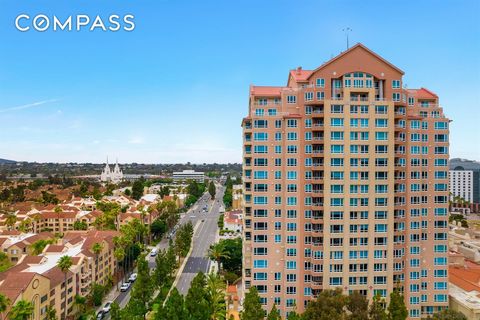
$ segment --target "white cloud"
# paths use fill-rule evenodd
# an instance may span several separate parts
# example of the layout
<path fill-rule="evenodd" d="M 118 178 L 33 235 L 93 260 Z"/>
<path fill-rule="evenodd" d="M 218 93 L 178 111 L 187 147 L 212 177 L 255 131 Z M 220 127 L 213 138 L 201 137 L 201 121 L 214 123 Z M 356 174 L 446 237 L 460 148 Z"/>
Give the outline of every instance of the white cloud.
<path fill-rule="evenodd" d="M 57 102 L 59 100 L 57 99 L 51 99 L 49 100 L 45 100 L 32 103 L 19 106 L 2 109 L 0 109 L 0 113 L 3 113 L 17 111 L 31 108 L 36 107 L 49 103 Z"/>

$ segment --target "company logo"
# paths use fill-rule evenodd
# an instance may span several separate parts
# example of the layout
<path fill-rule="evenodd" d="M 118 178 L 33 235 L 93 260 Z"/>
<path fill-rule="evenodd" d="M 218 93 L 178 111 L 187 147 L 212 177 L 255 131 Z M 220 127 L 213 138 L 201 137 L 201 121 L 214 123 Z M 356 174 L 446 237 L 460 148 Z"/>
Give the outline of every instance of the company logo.
<path fill-rule="evenodd" d="M 104 19 L 98 15 L 94 17 L 90 17 L 89 15 L 81 14 L 61 19 L 54 15 L 52 16 L 48 16 L 44 14 L 40 14 L 33 16 L 26 14 L 19 14 L 15 20 L 15 25 L 16 29 L 22 32 L 35 31 L 40 32 L 44 32 L 48 30 L 69 32 L 74 31 L 78 32 L 83 30 L 94 31 L 112 32 L 125 31 L 129 32 L 135 29 L 134 15 L 128 14 L 122 16 L 113 14 Z"/>

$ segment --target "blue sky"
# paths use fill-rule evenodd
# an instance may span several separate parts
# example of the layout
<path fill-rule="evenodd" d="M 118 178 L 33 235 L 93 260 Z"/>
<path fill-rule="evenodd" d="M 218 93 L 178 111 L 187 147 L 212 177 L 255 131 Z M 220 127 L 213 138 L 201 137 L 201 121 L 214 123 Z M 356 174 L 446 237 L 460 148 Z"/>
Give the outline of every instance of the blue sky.
<path fill-rule="evenodd" d="M 406 72 L 404 82 L 411 88 L 423 86 L 437 93 L 446 113 L 453 121 L 451 127 L 451 156 L 480 160 L 480 54 L 480 28 L 478 24 L 479 1 L 282 1 L 262 1 L 84 0 L 0 0 L 0 158 L 45 162 L 103 162 L 106 156 L 118 157 L 121 162 L 168 163 L 179 162 L 241 162 L 241 118 L 247 114 L 248 85 L 285 85 L 289 69 L 302 66 L 306 69 L 314 68 L 345 49 L 344 26 L 352 28 L 351 43 L 361 42 Z M 134 14 L 136 26 L 133 32 L 23 32 L 14 29 L 14 18 L 21 13 L 55 15 L 61 18 L 70 15 L 85 14 L 107 17 L 111 14 Z"/>

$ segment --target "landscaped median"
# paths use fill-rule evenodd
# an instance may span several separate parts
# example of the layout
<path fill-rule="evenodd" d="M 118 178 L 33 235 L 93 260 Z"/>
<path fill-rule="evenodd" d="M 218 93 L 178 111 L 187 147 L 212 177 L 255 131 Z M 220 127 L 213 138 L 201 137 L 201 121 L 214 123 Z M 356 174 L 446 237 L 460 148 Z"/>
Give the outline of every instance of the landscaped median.
<path fill-rule="evenodd" d="M 189 250 L 185 257 L 179 256 L 180 267 L 176 270 L 175 279 L 169 278 L 167 282 L 159 289 L 155 291 L 154 296 L 154 301 L 152 306 L 152 310 L 147 314 L 147 319 L 154 319 L 156 313 L 161 305 L 164 306 L 172 290 L 176 285 L 178 281 L 193 250 L 193 246 L 191 244 Z M 192 238 L 199 226 L 200 222 L 198 221 L 193 229 Z M 157 262 L 157 269 L 159 265 Z"/>

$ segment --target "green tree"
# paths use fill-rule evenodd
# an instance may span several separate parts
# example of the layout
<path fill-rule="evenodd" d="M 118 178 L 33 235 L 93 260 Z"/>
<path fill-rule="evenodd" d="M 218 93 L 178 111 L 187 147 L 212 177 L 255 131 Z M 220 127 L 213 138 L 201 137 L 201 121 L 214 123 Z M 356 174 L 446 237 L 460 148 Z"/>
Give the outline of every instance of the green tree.
<path fill-rule="evenodd" d="M 260 301 L 260 297 L 257 290 L 255 286 L 252 286 L 246 294 L 243 306 L 243 310 L 241 313 L 241 320 L 264 320 L 265 313 L 261 305 Z"/>
<path fill-rule="evenodd" d="M 32 253 L 33 255 L 37 255 L 41 254 L 47 245 L 53 243 L 53 240 L 49 240 L 41 239 L 31 244 Z"/>
<path fill-rule="evenodd" d="M 159 195 L 160 195 L 162 199 L 166 196 L 168 196 L 170 193 L 170 187 L 168 186 L 164 186 L 160 188 Z"/>
<path fill-rule="evenodd" d="M 79 220 L 75 221 L 73 226 L 74 228 L 74 230 L 87 230 L 88 227 L 86 222 L 82 221 L 77 221 Z"/>
<path fill-rule="evenodd" d="M 20 300 L 13 306 L 9 314 L 9 319 L 14 320 L 28 320 L 32 315 L 34 311 L 34 307 L 32 303 L 24 300 Z"/>
<path fill-rule="evenodd" d="M 144 255 L 141 255 L 137 261 L 137 279 L 134 284 L 131 293 L 131 298 L 129 304 L 129 308 L 132 312 L 133 316 L 142 317 L 146 320 L 146 315 L 149 310 L 149 306 L 153 295 L 154 289 L 154 284 L 151 280 L 150 271 L 147 260 L 146 260 Z"/>
<path fill-rule="evenodd" d="M 86 309 L 86 305 L 87 299 L 84 297 L 77 294 L 76 296 L 75 294 L 74 304 L 78 314 L 81 315 L 82 315 L 85 313 Z"/>
<path fill-rule="evenodd" d="M 67 281 L 67 275 L 70 267 L 72 266 L 73 262 L 71 257 L 65 255 L 60 258 L 57 264 L 58 268 L 64 273 L 64 300 L 65 310 L 64 317 L 66 320 L 68 311 L 67 302 L 67 286 L 68 288 Z"/>
<path fill-rule="evenodd" d="M 118 244 L 115 246 L 117 246 L 114 251 L 114 256 L 116 261 L 117 267 L 117 276 L 120 274 L 120 262 L 122 262 L 124 260 L 125 256 L 125 251 L 123 247 L 118 246 Z M 118 284 L 120 279 L 117 277 L 117 290 L 118 288 Z"/>
<path fill-rule="evenodd" d="M 166 258 L 167 270 L 169 270 L 169 277 L 173 277 L 175 269 L 177 268 L 177 259 L 173 245 L 169 245 L 169 247 L 166 253 Z"/>
<path fill-rule="evenodd" d="M 193 320 L 200 320 L 209 319 L 209 308 L 207 300 L 206 283 L 206 278 L 203 272 L 199 272 L 192 281 L 185 300 L 185 308 L 188 314 L 188 319 Z"/>
<path fill-rule="evenodd" d="M 3 317 L 3 314 L 7 309 L 10 304 L 11 303 L 9 298 L 3 294 L 0 293 L 0 319 L 4 318 Z"/>
<path fill-rule="evenodd" d="M 348 296 L 347 305 L 346 304 L 347 309 L 350 313 L 347 319 L 354 320 L 363 320 L 368 319 L 368 305 L 369 307 L 368 301 L 364 295 L 360 294 L 360 292 L 355 290 Z"/>
<path fill-rule="evenodd" d="M 343 294 L 341 289 L 338 288 L 334 290 L 325 290 L 321 292 L 316 300 L 309 303 L 303 315 L 303 319 L 308 320 L 322 320 L 343 319 L 345 316 L 345 307 L 347 303 L 348 298 Z"/>
<path fill-rule="evenodd" d="M 6 253 L 2 252 L 0 252 L 0 272 L 6 271 L 8 269 L 12 266 L 10 259 Z"/>
<path fill-rule="evenodd" d="M 121 310 L 119 305 L 116 301 L 112 303 L 110 312 L 110 316 L 112 320 L 121 320 L 122 318 Z"/>
<path fill-rule="evenodd" d="M 385 320 L 387 319 L 387 315 L 385 309 L 385 302 L 383 298 L 381 297 L 380 293 L 377 293 L 373 298 L 372 302 L 369 309 L 369 316 L 371 320 Z"/>
<path fill-rule="evenodd" d="M 242 271 L 242 239 L 239 237 L 232 239 L 223 239 L 219 241 L 223 245 L 224 251 L 226 255 L 220 257 L 220 261 L 225 271 L 232 272 L 241 277 Z"/>
<path fill-rule="evenodd" d="M 225 194 L 224 192 L 223 200 L 224 204 L 227 209 L 231 208 L 233 200 L 233 183 L 230 176 L 231 175 L 227 176 L 227 177 L 225 185 L 226 185 Z"/>
<path fill-rule="evenodd" d="M 150 228 L 151 234 L 152 234 L 154 238 L 160 238 L 164 235 L 167 230 L 167 225 L 165 221 L 160 219 L 155 219 L 151 225 Z"/>
<path fill-rule="evenodd" d="M 94 306 L 98 306 L 101 305 L 103 297 L 105 293 L 105 287 L 99 284 L 94 282 L 95 283 L 92 283 L 90 291 L 90 298 L 91 302 Z"/>
<path fill-rule="evenodd" d="M 132 188 L 132 198 L 135 198 L 133 199 L 138 200 L 143 196 L 144 188 L 143 182 L 139 179 L 134 182 Z"/>
<path fill-rule="evenodd" d="M 408 312 L 404 302 L 404 297 L 401 293 L 399 288 L 397 287 L 391 292 L 390 297 L 390 302 L 388 308 L 388 319 L 391 320 L 405 320 L 408 316 Z"/>
<path fill-rule="evenodd" d="M 281 320 L 280 314 L 278 309 L 276 308 L 276 304 L 274 304 L 270 312 L 267 316 L 267 320 Z"/>
<path fill-rule="evenodd" d="M 220 242 L 218 243 L 212 244 L 209 249 L 207 255 L 210 259 L 217 262 L 218 266 L 219 272 L 221 271 L 221 263 L 222 259 L 228 259 L 229 255 L 225 248 L 225 247 L 224 243 Z"/>
<path fill-rule="evenodd" d="M 175 241 L 175 249 L 177 253 L 178 256 L 185 257 L 188 253 L 190 249 L 193 235 L 193 226 L 191 222 L 189 220 L 189 222 L 180 226 L 176 234 Z"/>
<path fill-rule="evenodd" d="M 295 311 L 297 310 L 293 310 L 288 313 L 287 320 L 301 320 L 301 316 Z"/>
<path fill-rule="evenodd" d="M 215 199 L 216 189 L 215 185 L 213 181 L 210 181 L 208 189 L 210 195 L 212 200 Z"/>
<path fill-rule="evenodd" d="M 103 249 L 103 243 L 95 242 L 92 246 L 92 248 L 91 249 L 95 256 L 95 267 L 96 271 L 98 271 L 99 261 L 99 256 Z M 97 272 L 95 272 L 95 280 L 97 280 Z M 92 277 L 93 275 L 93 270 L 92 272 Z"/>
<path fill-rule="evenodd" d="M 17 218 L 15 214 L 11 214 L 11 213 L 6 216 L 6 218 L 5 223 L 10 231 L 11 230 L 12 230 L 15 225 L 17 221 Z"/>
<path fill-rule="evenodd" d="M 449 309 L 445 309 L 435 314 L 434 314 L 431 319 L 434 320 L 467 320 L 467 317 L 463 314 L 461 312 Z"/>
<path fill-rule="evenodd" d="M 160 250 L 157 255 L 155 259 L 156 263 L 156 267 L 154 273 L 155 285 L 160 288 L 164 286 L 171 278 L 172 270 L 173 266 L 167 262 L 167 251 L 165 250 Z"/>
<path fill-rule="evenodd" d="M 46 320 L 56 320 L 58 319 L 56 314 L 56 310 L 55 308 L 51 306 L 47 306 L 46 311 L 45 309 L 45 314 Z"/>
<path fill-rule="evenodd" d="M 225 301 L 225 294 L 224 292 L 225 288 L 225 284 L 218 275 L 211 273 L 206 277 L 206 289 L 207 305 L 209 306 L 209 310 L 210 320 L 216 320 L 225 319 L 226 310 Z"/>
<path fill-rule="evenodd" d="M 59 200 L 55 194 L 50 193 L 46 191 L 42 191 L 42 202 L 45 204 L 53 204 L 57 205 L 59 202 Z"/>
<path fill-rule="evenodd" d="M 173 288 L 165 304 L 165 317 L 161 320 L 181 320 L 188 319 L 188 315 L 185 309 L 185 303 L 182 295 L 178 292 L 177 288 Z"/>

